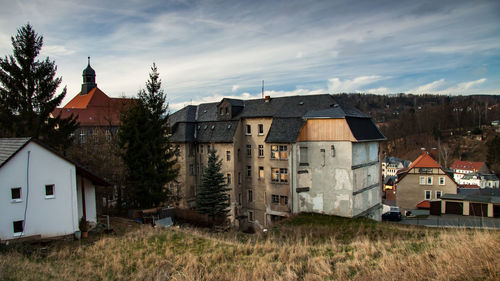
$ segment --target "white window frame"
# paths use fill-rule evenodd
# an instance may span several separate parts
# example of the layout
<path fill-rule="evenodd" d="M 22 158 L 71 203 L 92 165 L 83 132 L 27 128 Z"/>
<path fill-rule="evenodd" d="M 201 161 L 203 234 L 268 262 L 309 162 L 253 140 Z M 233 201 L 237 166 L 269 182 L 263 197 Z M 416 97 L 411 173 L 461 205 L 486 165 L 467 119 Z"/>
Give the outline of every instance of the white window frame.
<path fill-rule="evenodd" d="M 286 184 L 289 182 L 288 173 L 288 168 L 285 168 L 271 167 L 271 182 L 274 183 L 282 183 Z M 282 180 L 282 175 L 286 175 L 287 177 L 287 179 L 286 180 Z M 273 179 L 273 175 L 275 175 L 276 175 L 277 179 Z M 273 173 L 274 171 L 274 174 Z"/>
<path fill-rule="evenodd" d="M 432 191 L 430 190 L 425 190 L 424 195 L 425 200 L 432 200 Z M 427 194 L 429 194 L 429 198 L 427 198 Z"/>
<path fill-rule="evenodd" d="M 247 144 L 246 147 L 247 153 L 246 153 L 248 158 L 252 157 L 252 146 L 251 144 Z"/>
<path fill-rule="evenodd" d="M 22 187 L 15 187 L 11 188 L 11 202 L 14 203 L 19 203 L 23 201 L 22 198 Z M 19 189 L 20 191 L 19 190 L 20 197 L 18 198 L 12 198 L 12 190 L 14 189 Z"/>
<path fill-rule="evenodd" d="M 288 160 L 288 146 L 286 145 L 271 145 L 271 159 L 282 160 Z M 282 157 L 282 152 L 286 153 L 286 157 Z"/>
<path fill-rule="evenodd" d="M 54 199 L 55 197 L 55 184 L 47 184 L 43 187 L 45 187 L 45 192 L 44 190 L 45 198 L 46 199 Z M 47 188 L 48 186 L 52 186 L 52 193 L 54 194 L 50 195 L 47 195 Z"/>
<path fill-rule="evenodd" d="M 258 157 L 263 158 L 264 156 L 264 146 L 262 145 L 258 145 Z"/>
<path fill-rule="evenodd" d="M 426 184 L 429 185 L 433 185 L 433 178 L 434 177 L 431 176 L 427 177 L 427 179 Z"/>
<path fill-rule="evenodd" d="M 245 133 L 247 136 L 251 136 L 251 125 L 249 124 L 246 125 Z"/>
<path fill-rule="evenodd" d="M 442 193 L 442 191 L 440 190 L 436 190 L 435 193 L 435 199 L 441 199 Z M 438 195 L 439 192 L 439 197 Z"/>
<path fill-rule="evenodd" d="M 230 151 L 226 151 L 226 161 L 231 161 L 231 152 Z"/>
<path fill-rule="evenodd" d="M 258 177 L 260 179 L 264 179 L 265 175 L 264 167 L 263 166 L 259 166 Z"/>
<path fill-rule="evenodd" d="M 263 124 L 258 124 L 258 135 L 264 135 L 264 131 Z"/>
<path fill-rule="evenodd" d="M 275 194 L 272 194 L 271 201 L 272 204 L 279 204 L 280 202 L 280 196 Z"/>
<path fill-rule="evenodd" d="M 426 185 L 427 180 L 425 176 L 420 176 L 419 179 L 419 184 L 422 185 Z"/>
<path fill-rule="evenodd" d="M 16 237 L 22 236 L 24 233 L 24 221 L 22 220 L 18 221 L 13 221 L 13 236 Z M 16 223 L 17 222 L 21 222 L 22 226 L 22 231 L 20 232 L 14 232 L 14 223 Z"/>
<path fill-rule="evenodd" d="M 445 185 L 445 177 L 443 176 L 441 177 L 440 175 L 439 180 L 439 185 Z"/>

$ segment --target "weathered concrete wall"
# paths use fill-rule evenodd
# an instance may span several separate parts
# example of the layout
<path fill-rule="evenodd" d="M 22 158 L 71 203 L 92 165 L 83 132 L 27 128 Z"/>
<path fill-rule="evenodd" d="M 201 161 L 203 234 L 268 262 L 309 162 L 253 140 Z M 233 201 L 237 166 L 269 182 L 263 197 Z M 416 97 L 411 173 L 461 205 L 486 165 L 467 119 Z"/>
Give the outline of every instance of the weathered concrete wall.
<path fill-rule="evenodd" d="M 353 202 L 352 198 L 353 186 L 353 175 L 351 169 L 352 161 L 351 163 L 352 147 L 351 142 L 345 141 L 338 141 L 328 142 L 299 142 L 294 147 L 294 165 L 296 169 L 296 180 L 293 185 L 293 212 L 313 212 L 352 217 Z M 307 147 L 307 154 L 308 158 L 306 166 L 304 160 L 300 160 L 300 146 Z M 310 190 L 297 193 L 297 188 L 308 188 Z M 335 148 L 335 156 L 332 156 L 332 144 Z"/>

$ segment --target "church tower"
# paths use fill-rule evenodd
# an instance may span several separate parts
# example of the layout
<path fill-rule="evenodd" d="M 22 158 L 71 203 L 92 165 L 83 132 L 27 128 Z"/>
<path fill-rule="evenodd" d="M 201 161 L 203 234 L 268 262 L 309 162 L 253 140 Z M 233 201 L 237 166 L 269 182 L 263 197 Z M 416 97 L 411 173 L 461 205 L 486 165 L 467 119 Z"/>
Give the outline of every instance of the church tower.
<path fill-rule="evenodd" d="M 88 65 L 86 69 L 85 68 L 82 75 L 83 77 L 83 82 L 82 86 L 81 95 L 85 95 L 97 86 L 95 82 L 95 76 L 96 76 L 95 72 L 90 65 L 90 57 L 88 57 Z"/>

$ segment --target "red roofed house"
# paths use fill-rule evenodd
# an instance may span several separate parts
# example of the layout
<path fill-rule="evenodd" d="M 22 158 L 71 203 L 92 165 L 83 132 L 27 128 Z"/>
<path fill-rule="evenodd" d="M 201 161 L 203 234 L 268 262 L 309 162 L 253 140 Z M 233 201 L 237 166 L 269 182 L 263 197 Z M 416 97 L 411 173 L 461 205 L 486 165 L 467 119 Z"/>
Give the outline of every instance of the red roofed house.
<path fill-rule="evenodd" d="M 457 159 L 450 167 L 454 172 L 454 178 L 456 182 L 460 182 L 460 178 L 461 180 L 463 178 L 465 174 L 470 174 L 479 172 L 487 174 L 489 173 L 489 169 L 484 162 L 459 161 Z"/>
<path fill-rule="evenodd" d="M 403 210 L 412 210 L 418 208 L 428 208 L 430 205 L 429 201 L 440 200 L 441 195 L 445 194 L 457 194 L 457 184 L 452 177 L 448 175 L 436 161 L 427 151 L 423 150 L 421 155 L 417 158 L 399 178 L 396 183 L 396 204 Z"/>
<path fill-rule="evenodd" d="M 87 68 L 83 72 L 83 82 L 81 92 L 62 108 L 56 108 L 52 114 L 56 116 L 60 112 L 62 118 L 66 118 L 73 114 L 78 116 L 78 120 L 80 127 L 75 133 L 78 142 L 84 143 L 87 137 L 95 135 L 99 129 L 104 130 L 105 134 L 109 136 L 117 131 L 120 120 L 120 114 L 124 106 L 130 105 L 134 99 L 120 98 L 111 98 L 98 88 L 95 82 L 95 72 L 90 65 L 90 56 Z"/>

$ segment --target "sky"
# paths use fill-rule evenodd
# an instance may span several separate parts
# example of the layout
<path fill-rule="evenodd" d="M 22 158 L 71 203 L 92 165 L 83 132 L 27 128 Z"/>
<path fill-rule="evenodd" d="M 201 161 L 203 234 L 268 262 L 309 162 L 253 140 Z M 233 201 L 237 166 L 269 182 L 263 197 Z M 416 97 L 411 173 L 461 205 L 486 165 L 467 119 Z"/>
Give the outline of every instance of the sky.
<path fill-rule="evenodd" d="M 44 1 L 22 0 L 0 0 L 0 57 L 12 54 L 11 36 L 17 34 L 17 29 L 29 22 L 45 42 L 39 59 L 51 58 L 58 67 L 57 76 L 63 78 L 59 91 L 66 85 L 68 92 L 62 106 L 81 91 L 82 72 L 90 55 L 98 87 L 111 97 L 134 97 L 140 89 L 144 88 L 153 62 L 157 64 L 171 112 L 176 111 L 186 105 L 217 101 L 224 97 L 247 99 L 261 97 L 263 79 L 265 95 L 274 97 L 292 95 L 351 93 L 393 94 L 397 93 L 466 95 L 473 94 L 500 94 L 500 1 L 404 1 L 332 1 L 289 0 L 285 1 L 186 1 L 182 0 L 152 1 L 127 0 L 85 1 L 63 0 Z"/>

